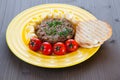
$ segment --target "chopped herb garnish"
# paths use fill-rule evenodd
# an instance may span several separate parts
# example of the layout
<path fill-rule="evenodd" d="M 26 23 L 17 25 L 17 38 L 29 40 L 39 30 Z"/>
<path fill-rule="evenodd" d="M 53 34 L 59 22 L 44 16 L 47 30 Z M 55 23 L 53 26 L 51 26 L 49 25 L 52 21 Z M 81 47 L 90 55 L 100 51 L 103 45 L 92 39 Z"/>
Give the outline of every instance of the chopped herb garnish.
<path fill-rule="evenodd" d="M 47 22 L 48 26 L 51 27 L 56 27 L 58 25 L 62 25 L 62 22 L 58 21 L 53 21 L 51 22 Z"/>
<path fill-rule="evenodd" d="M 47 22 L 48 26 L 51 27 L 53 26 L 53 23 L 51 22 Z"/>
<path fill-rule="evenodd" d="M 48 29 L 44 28 L 44 30 L 48 36 L 50 34 Z"/>
<path fill-rule="evenodd" d="M 62 36 L 67 37 L 69 34 L 70 32 L 71 34 L 72 30 L 67 28 L 66 28 L 61 32 L 59 32 L 59 35 Z"/>
<path fill-rule="evenodd" d="M 55 20 L 51 22 L 47 22 L 47 23 L 49 27 L 49 29 L 45 28 L 44 27 L 44 31 L 45 31 L 47 35 L 56 35 L 57 34 L 61 36 L 67 37 L 72 31 L 72 30 L 68 28 L 64 28 L 61 32 L 57 33 L 56 26 L 61 25 L 62 25 L 62 22 Z"/>
<path fill-rule="evenodd" d="M 49 30 L 49 29 L 44 28 L 44 32 L 45 31 L 47 35 L 56 35 L 57 32 L 55 28 Z"/>
<path fill-rule="evenodd" d="M 46 29 L 45 27 L 44 31 L 45 31 L 47 35 L 56 35 L 57 31 L 56 30 L 56 26 L 61 25 L 62 25 L 62 22 L 58 21 L 54 20 L 56 21 L 48 22 L 47 23 L 49 27 L 49 29 Z"/>
<path fill-rule="evenodd" d="M 52 35 L 56 35 L 57 32 L 55 28 L 54 27 L 51 31 Z"/>

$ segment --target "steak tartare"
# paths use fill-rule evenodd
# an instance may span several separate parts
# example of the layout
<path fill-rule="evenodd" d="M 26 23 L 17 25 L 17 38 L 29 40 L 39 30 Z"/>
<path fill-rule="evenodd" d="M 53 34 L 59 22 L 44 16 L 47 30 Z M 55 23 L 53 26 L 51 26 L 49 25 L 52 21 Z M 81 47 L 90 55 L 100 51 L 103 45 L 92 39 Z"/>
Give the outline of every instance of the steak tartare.
<path fill-rule="evenodd" d="M 49 18 L 51 19 L 46 19 L 41 22 L 41 24 L 36 27 L 35 32 L 39 39 L 43 41 L 46 41 L 51 43 L 62 42 L 67 41 L 65 40 L 70 39 L 74 37 L 75 32 L 73 24 L 68 20 L 64 18 L 59 19 L 61 18 Z"/>

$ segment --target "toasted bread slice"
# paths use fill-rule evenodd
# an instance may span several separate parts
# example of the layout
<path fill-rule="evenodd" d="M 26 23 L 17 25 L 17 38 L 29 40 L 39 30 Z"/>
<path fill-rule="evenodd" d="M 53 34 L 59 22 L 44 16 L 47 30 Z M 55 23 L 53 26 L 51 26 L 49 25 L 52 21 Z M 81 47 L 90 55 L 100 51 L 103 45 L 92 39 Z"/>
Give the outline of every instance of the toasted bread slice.
<path fill-rule="evenodd" d="M 80 22 L 76 28 L 75 40 L 76 40 L 81 47 L 90 48 L 99 46 L 105 42 L 103 41 L 105 41 L 111 37 L 112 33 L 112 29 L 108 23 L 98 20 L 90 20 L 92 21 Z"/>

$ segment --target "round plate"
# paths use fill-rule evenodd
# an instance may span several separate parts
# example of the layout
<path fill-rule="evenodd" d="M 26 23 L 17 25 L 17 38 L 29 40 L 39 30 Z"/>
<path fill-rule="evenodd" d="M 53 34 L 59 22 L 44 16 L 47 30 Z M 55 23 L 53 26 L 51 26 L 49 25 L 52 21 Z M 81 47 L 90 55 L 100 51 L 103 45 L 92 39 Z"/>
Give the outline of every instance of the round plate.
<path fill-rule="evenodd" d="M 80 8 L 74 6 L 63 4 L 43 4 L 45 5 L 36 6 L 26 10 L 22 12 L 13 19 L 9 25 L 7 31 L 6 35 L 7 43 L 12 52 L 19 58 L 24 61 L 33 65 L 41 67 L 52 68 L 61 68 L 71 66 L 82 62 L 86 60 L 92 56 L 100 47 L 92 48 L 88 49 L 84 48 L 80 48 L 76 51 L 62 56 L 48 56 L 41 54 L 40 54 L 29 49 L 26 43 L 26 42 L 25 38 L 24 38 L 26 34 L 24 28 L 25 30 L 26 25 L 28 25 L 28 23 L 34 24 L 34 22 L 36 19 L 33 18 L 38 15 L 40 19 L 41 17 L 43 18 L 45 14 L 46 13 L 51 9 L 64 10 L 66 11 L 67 10 L 71 12 L 75 15 L 76 19 L 80 20 L 78 21 L 94 20 L 96 19 L 93 15 L 86 11 Z M 31 21 L 31 19 L 34 19 L 34 20 Z M 40 13 L 41 15 L 39 15 Z M 42 15 L 43 13 L 44 15 Z"/>

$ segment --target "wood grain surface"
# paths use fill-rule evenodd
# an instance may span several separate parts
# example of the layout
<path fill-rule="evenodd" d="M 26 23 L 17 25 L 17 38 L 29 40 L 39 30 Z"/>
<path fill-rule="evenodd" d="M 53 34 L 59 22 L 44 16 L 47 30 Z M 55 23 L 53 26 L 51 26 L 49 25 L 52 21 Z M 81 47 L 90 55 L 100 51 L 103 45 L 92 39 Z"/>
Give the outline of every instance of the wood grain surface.
<path fill-rule="evenodd" d="M 120 0 L 0 0 L 0 80 L 120 80 Z M 13 18 L 22 11 L 33 6 L 40 5 L 40 4 L 44 4 L 46 3 L 62 3 L 74 5 L 81 7 L 87 10 L 93 14 L 99 19 L 106 21 L 111 24 L 111 25 L 113 29 L 113 35 L 110 40 L 106 41 L 99 50 L 96 54 L 86 61 L 80 64 L 68 68 L 58 69 L 47 69 L 33 66 L 22 61 L 12 54 L 12 53 L 9 49 L 6 42 L 6 30 L 8 26 L 8 25 Z"/>

